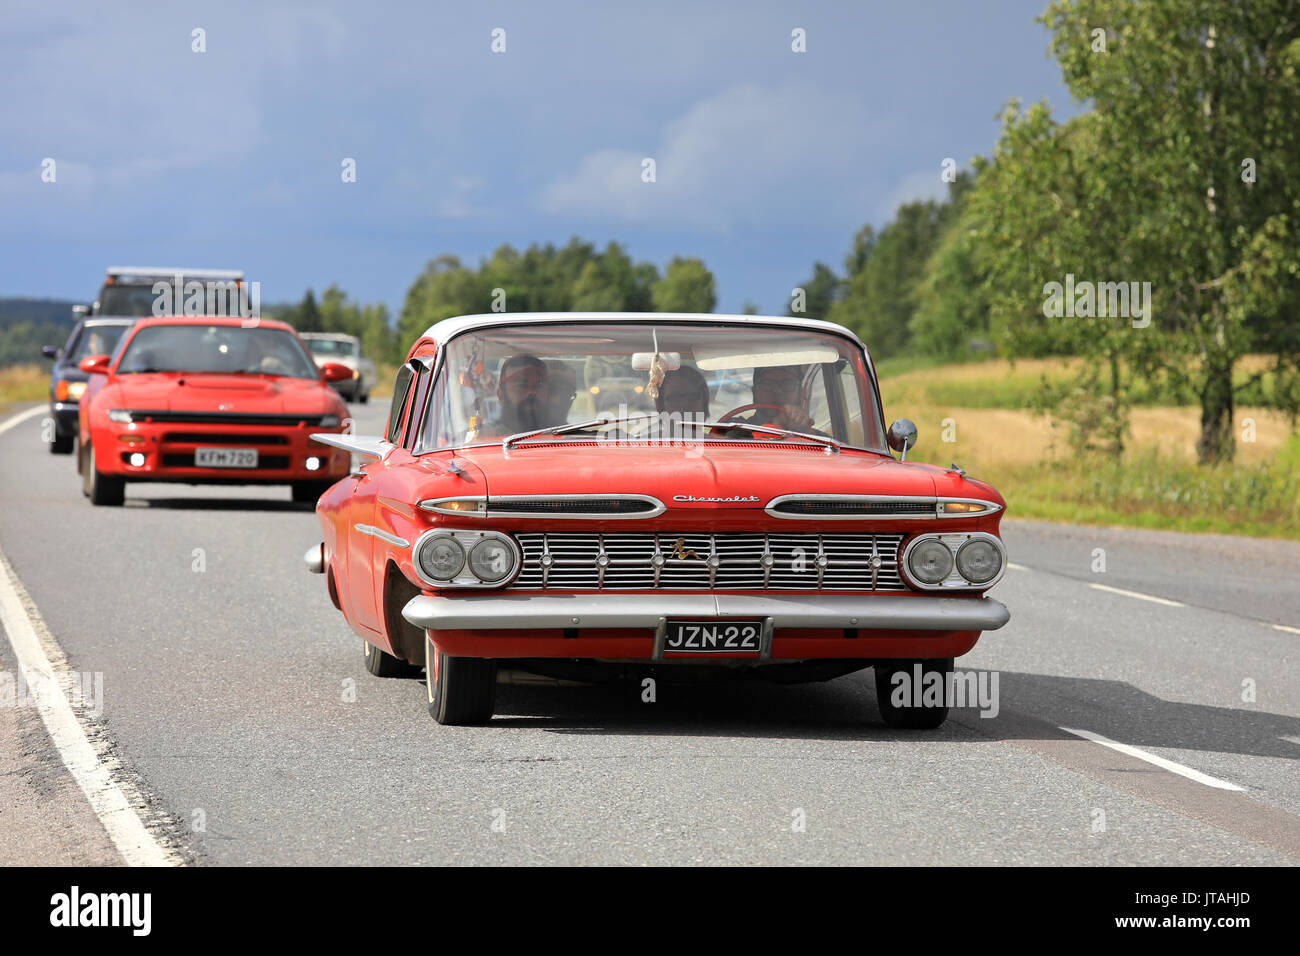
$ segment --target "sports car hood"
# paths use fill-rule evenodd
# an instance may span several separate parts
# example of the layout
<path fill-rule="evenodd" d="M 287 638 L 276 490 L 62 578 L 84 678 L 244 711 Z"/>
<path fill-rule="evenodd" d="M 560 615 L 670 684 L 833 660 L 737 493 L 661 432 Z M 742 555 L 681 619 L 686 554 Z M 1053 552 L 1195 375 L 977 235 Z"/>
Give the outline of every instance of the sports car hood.
<path fill-rule="evenodd" d="M 590 442 L 556 443 L 533 447 L 516 447 L 504 452 L 498 445 L 459 450 L 456 457 L 470 460 L 485 473 L 488 495 L 616 493 L 654 495 L 669 507 L 762 508 L 775 496 L 792 493 L 919 495 L 936 495 L 935 475 L 943 475 L 943 470 L 917 463 L 903 463 L 883 455 L 853 450 L 829 455 L 822 450 L 773 444 L 760 446 L 725 445 L 709 446 L 614 444 L 592 446 Z"/>
<path fill-rule="evenodd" d="M 252 375 L 201 373 L 126 374 L 115 378 L 111 387 L 117 390 L 120 407 L 144 410 L 195 411 L 229 411 L 241 413 L 319 413 L 336 408 L 334 395 L 320 380 Z"/>

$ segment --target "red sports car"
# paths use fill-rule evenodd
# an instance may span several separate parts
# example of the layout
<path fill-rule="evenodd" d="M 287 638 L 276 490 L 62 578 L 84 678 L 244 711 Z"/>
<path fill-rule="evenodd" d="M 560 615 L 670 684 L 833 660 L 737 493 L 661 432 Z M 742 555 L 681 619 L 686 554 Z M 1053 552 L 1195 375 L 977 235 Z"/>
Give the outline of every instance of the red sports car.
<path fill-rule="evenodd" d="M 330 598 L 362 640 L 368 669 L 380 677 L 425 672 L 429 710 L 440 723 L 481 723 L 491 718 L 499 668 L 579 681 L 629 674 L 670 680 L 742 673 L 783 681 L 825 680 L 873 666 L 881 711 L 891 727 L 936 727 L 947 718 L 955 659 L 1009 619 L 1006 607 L 986 595 L 1007 567 L 998 524 L 1006 503 L 995 489 L 958 469 L 905 461 L 917 431 L 906 419 L 886 430 L 872 364 L 864 345 L 843 326 L 811 320 L 754 316 L 575 314 L 469 316 L 439 322 L 415 343 L 399 373 L 384 436 L 316 436 L 370 460 L 334 486 L 316 504 L 325 539 L 304 556 L 309 570 L 325 574 Z"/>
<path fill-rule="evenodd" d="M 293 501 L 312 502 L 349 469 L 349 453 L 314 442 L 312 433 L 339 433 L 345 428 L 346 406 L 327 382 L 353 374 L 344 365 L 317 367 L 290 325 L 271 320 L 216 316 L 177 317 L 141 318 L 127 334 L 112 355 L 89 356 L 79 366 L 91 375 L 79 408 L 80 469 L 84 492 L 95 505 L 123 505 L 126 482 L 247 483 L 291 484 Z"/>

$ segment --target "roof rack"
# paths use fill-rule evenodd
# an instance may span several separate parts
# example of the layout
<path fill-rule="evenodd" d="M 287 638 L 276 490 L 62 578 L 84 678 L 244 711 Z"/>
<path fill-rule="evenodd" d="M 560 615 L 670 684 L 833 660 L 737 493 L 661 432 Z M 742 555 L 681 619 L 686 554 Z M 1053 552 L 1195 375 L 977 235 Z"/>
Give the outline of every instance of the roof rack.
<path fill-rule="evenodd" d="M 244 276 L 243 270 L 223 270 L 177 267 L 139 266 L 110 266 L 106 271 L 107 275 L 117 278 L 124 276 L 155 277 L 171 278 L 178 274 L 187 279 L 205 279 L 242 280 Z"/>

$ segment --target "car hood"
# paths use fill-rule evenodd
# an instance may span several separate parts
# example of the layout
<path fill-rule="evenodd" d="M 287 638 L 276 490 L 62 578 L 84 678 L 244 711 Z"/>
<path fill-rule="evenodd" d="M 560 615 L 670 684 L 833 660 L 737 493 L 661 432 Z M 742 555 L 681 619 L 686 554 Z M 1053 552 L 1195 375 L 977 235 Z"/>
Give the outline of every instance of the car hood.
<path fill-rule="evenodd" d="M 161 373 L 157 374 L 136 374 L 116 377 L 112 385 L 121 408 L 181 411 L 229 411 L 243 413 L 318 413 L 336 409 L 337 400 L 321 381 L 310 379 L 299 379 L 253 375 L 236 375 L 201 373 Z"/>
<path fill-rule="evenodd" d="M 852 450 L 830 455 L 819 449 L 776 444 L 758 447 L 720 444 L 716 446 L 609 444 L 574 442 L 503 450 L 497 445 L 458 450 L 456 456 L 473 462 L 485 475 L 489 497 L 530 494 L 649 494 L 671 508 L 764 508 L 772 497 L 788 494 L 871 494 L 935 496 L 937 479 L 944 471 L 925 464 L 900 462 L 884 455 Z"/>

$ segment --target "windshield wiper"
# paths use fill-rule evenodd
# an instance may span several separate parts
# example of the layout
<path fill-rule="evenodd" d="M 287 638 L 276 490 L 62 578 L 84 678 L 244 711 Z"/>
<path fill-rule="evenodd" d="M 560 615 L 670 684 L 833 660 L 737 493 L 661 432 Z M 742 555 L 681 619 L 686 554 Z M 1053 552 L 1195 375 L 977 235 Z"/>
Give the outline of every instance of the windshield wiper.
<path fill-rule="evenodd" d="M 811 440 L 824 444 L 837 454 L 844 444 L 827 436 L 819 435 L 778 428 L 770 425 L 750 424 L 737 420 L 716 422 L 690 423 L 698 427 L 709 428 L 717 427 L 728 428 L 739 427 L 752 431 Z"/>
<path fill-rule="evenodd" d="M 552 426 L 515 434 L 502 440 L 502 449 L 507 450 L 515 443 L 531 437 L 543 435 L 556 435 L 608 425 L 642 421 L 657 420 L 660 416 L 652 412 L 635 416 L 597 418 L 583 422 Z M 738 421 L 692 422 L 686 423 L 695 428 L 726 428 L 741 427 L 750 431 L 809 440 L 823 444 L 832 452 L 839 453 L 844 444 L 830 437 L 783 429 L 768 425 L 750 424 Z"/>
<path fill-rule="evenodd" d="M 520 433 L 514 434 L 502 440 L 501 444 L 503 450 L 507 450 L 514 444 L 527 438 L 542 435 L 557 435 L 606 425 L 645 420 L 658 417 L 648 413 L 636 416 L 614 417 L 604 417 L 581 422 L 550 426 Z"/>

